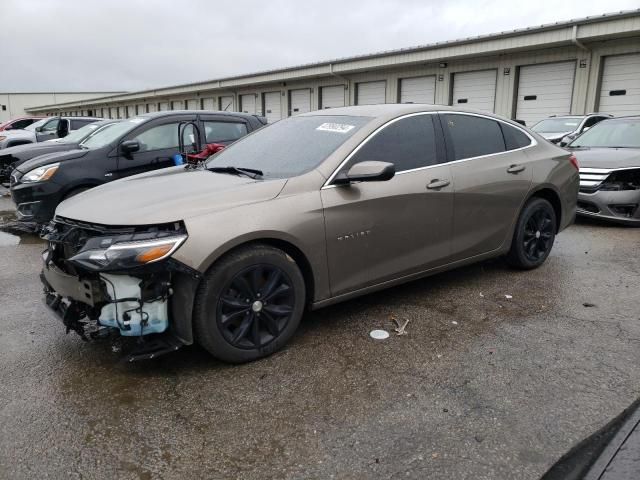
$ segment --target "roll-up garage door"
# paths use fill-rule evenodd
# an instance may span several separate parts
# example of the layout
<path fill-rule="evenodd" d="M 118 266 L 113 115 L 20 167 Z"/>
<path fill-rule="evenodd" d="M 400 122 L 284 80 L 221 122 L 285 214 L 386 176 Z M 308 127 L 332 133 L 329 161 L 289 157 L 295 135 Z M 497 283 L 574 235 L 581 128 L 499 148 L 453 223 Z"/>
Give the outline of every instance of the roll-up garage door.
<path fill-rule="evenodd" d="M 189 110 L 195 110 L 199 109 L 198 106 L 199 101 L 196 99 L 190 99 L 186 101 L 186 109 Z"/>
<path fill-rule="evenodd" d="M 290 108 L 290 115 L 297 115 L 303 113 L 309 112 L 311 109 L 311 93 L 310 89 L 299 89 L 295 90 L 289 90 Z"/>
<path fill-rule="evenodd" d="M 571 113 L 571 104 L 575 71 L 575 61 L 567 62 L 522 66 L 519 70 L 518 90 L 516 112 L 516 119 L 525 121 L 526 125 L 531 127 L 541 120 L 552 115 L 566 115 Z"/>
<path fill-rule="evenodd" d="M 149 113 L 158 111 L 157 110 L 157 104 L 155 103 L 150 103 L 146 105 Z"/>
<path fill-rule="evenodd" d="M 159 111 L 168 111 L 169 109 L 169 102 L 160 102 L 159 105 Z"/>
<path fill-rule="evenodd" d="M 256 113 L 256 99 L 255 94 L 246 94 L 240 96 L 240 100 L 241 110 L 243 113 L 254 114 Z"/>
<path fill-rule="evenodd" d="M 496 81 L 497 77 L 497 70 L 482 70 L 484 71 L 465 72 L 455 73 L 453 79 L 453 94 L 452 105 L 455 107 L 467 108 L 490 112 L 494 112 L 495 104 Z"/>
<path fill-rule="evenodd" d="M 599 106 L 598 111 L 616 116 L 632 115 L 636 115 L 640 114 L 640 54 L 629 54 L 607 57 L 604 60 Z"/>
<path fill-rule="evenodd" d="M 407 78 L 400 80 L 400 103 L 414 103 L 435 104 L 435 90 L 436 80 L 435 76 L 425 76 L 421 77 Z"/>
<path fill-rule="evenodd" d="M 342 84 L 337 86 L 321 87 L 320 92 L 320 98 L 321 108 L 323 109 L 341 107 L 345 106 L 345 88 Z"/>
<path fill-rule="evenodd" d="M 206 98 L 202 100 L 202 106 L 204 110 L 212 110 L 210 111 L 216 110 L 214 98 Z"/>
<path fill-rule="evenodd" d="M 171 110 L 183 110 L 184 108 L 184 101 L 182 100 L 178 100 L 180 101 L 172 101 L 171 104 Z"/>
<path fill-rule="evenodd" d="M 138 104 L 136 108 L 137 108 L 136 114 L 139 115 L 146 113 L 146 108 L 145 104 Z"/>
<path fill-rule="evenodd" d="M 222 96 L 220 97 L 219 98 L 219 109 L 222 111 L 235 111 L 234 98 L 233 96 Z"/>
<path fill-rule="evenodd" d="M 281 111 L 281 94 L 278 90 L 278 92 L 272 92 L 264 93 L 264 99 L 263 97 L 264 105 L 264 115 L 267 119 L 268 123 L 272 123 L 281 119 L 282 118 Z"/>
<path fill-rule="evenodd" d="M 386 81 L 375 81 L 373 82 L 364 82 L 356 84 L 356 105 L 382 104 L 386 102 Z"/>

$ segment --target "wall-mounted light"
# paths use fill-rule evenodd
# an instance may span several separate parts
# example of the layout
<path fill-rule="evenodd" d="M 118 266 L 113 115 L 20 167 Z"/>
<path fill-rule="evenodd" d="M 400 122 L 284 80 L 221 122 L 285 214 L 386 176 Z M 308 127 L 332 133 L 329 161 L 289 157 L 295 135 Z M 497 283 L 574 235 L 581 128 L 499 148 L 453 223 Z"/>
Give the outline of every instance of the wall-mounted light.
<path fill-rule="evenodd" d="M 440 68 L 446 68 L 448 66 L 447 62 L 440 62 L 439 65 Z"/>
<path fill-rule="evenodd" d="M 587 60 L 585 59 L 581 59 L 579 63 L 579 68 L 586 68 L 587 66 Z"/>
<path fill-rule="evenodd" d="M 438 77 L 438 81 L 444 81 L 444 76 L 443 74 L 439 74 Z"/>
<path fill-rule="evenodd" d="M 504 72 L 503 72 L 505 76 L 511 75 L 510 74 L 510 69 L 511 68 L 507 67 L 505 69 L 504 67 Z"/>

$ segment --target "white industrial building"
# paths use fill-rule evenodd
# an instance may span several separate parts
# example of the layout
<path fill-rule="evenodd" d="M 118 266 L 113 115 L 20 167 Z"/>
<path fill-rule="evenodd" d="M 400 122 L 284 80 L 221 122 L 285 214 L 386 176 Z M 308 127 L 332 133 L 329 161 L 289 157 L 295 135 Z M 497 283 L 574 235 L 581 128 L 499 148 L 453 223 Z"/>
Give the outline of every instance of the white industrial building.
<path fill-rule="evenodd" d="M 406 102 L 453 105 L 493 112 L 509 118 L 524 120 L 528 126 L 550 115 L 581 114 L 597 111 L 617 115 L 640 114 L 640 9 L 516 30 L 483 36 L 293 67 L 196 83 L 67 102 L 57 102 L 28 109 L 31 113 L 84 115 L 89 114 L 114 118 L 125 118 L 147 112 L 175 109 L 207 109 L 234 110 L 264 115 L 271 122 L 307 111 L 349 105 Z"/>
<path fill-rule="evenodd" d="M 27 115 L 27 110 L 39 105 L 68 103 L 108 95 L 118 94 L 123 92 L 0 92 L 0 123 L 22 116 Z"/>

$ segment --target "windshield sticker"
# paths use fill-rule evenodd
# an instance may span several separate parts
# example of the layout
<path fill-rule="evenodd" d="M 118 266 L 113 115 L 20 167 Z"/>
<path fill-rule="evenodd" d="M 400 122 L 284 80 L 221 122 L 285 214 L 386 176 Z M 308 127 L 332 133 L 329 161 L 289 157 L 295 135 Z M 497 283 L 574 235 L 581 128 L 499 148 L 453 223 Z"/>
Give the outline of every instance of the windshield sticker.
<path fill-rule="evenodd" d="M 324 123 L 315 129 L 319 131 L 324 131 L 344 134 L 356 127 L 353 125 L 334 123 Z"/>

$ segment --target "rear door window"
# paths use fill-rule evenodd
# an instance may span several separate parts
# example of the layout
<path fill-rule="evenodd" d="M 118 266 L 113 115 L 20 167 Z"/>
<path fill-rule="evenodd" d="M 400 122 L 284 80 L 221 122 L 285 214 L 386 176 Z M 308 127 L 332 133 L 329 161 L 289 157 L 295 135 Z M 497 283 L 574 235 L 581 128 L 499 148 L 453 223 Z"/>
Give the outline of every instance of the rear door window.
<path fill-rule="evenodd" d="M 435 115 L 428 114 L 405 117 L 386 126 L 367 141 L 353 156 L 343 170 L 347 170 L 356 163 L 367 161 L 377 161 L 394 163 L 396 172 L 399 172 L 438 164 L 438 152 L 434 121 Z"/>
<path fill-rule="evenodd" d="M 501 128 L 497 121 L 484 117 L 461 114 L 443 114 L 444 125 L 448 138 L 448 144 L 454 161 L 504 152 L 506 147 Z"/>
<path fill-rule="evenodd" d="M 206 143 L 230 142 L 234 141 L 244 136 L 248 133 L 247 125 L 242 122 L 210 121 L 205 120 L 203 123 L 204 125 Z"/>
<path fill-rule="evenodd" d="M 152 127 L 136 136 L 133 140 L 137 140 L 139 142 L 140 146 L 139 152 L 158 150 L 173 148 L 177 148 L 179 144 L 178 139 L 178 123 L 170 123 Z"/>
<path fill-rule="evenodd" d="M 11 124 L 11 128 L 14 129 L 23 129 L 27 126 L 33 123 L 35 121 L 32 119 L 23 119 L 21 120 L 15 121 L 15 122 Z"/>

